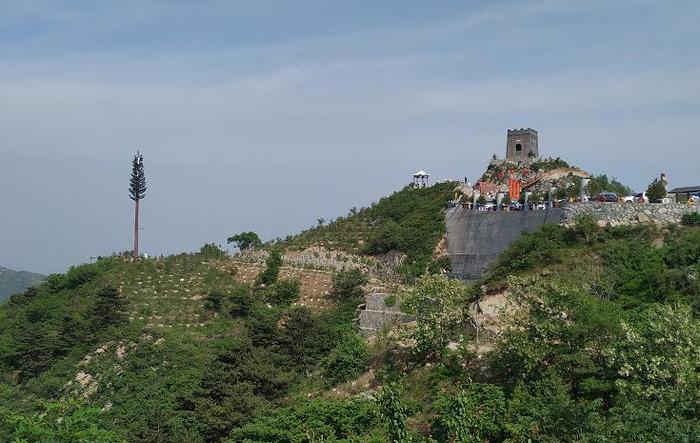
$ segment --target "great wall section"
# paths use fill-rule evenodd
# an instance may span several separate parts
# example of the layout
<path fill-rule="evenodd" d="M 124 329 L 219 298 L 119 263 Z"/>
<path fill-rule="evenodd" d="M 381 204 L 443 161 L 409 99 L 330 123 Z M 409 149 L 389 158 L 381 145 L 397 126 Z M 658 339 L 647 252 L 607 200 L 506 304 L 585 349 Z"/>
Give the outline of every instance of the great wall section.
<path fill-rule="evenodd" d="M 699 211 L 699 205 L 675 204 L 657 204 L 584 202 L 586 203 L 571 203 L 562 208 L 555 208 L 542 210 L 506 212 L 472 210 L 460 207 L 449 209 L 446 214 L 447 247 L 452 269 L 451 273 L 453 277 L 467 280 L 476 279 L 484 275 L 485 270 L 511 243 L 519 238 L 526 232 L 533 232 L 548 224 L 570 223 L 578 216 L 586 215 L 592 217 L 602 225 L 612 226 L 639 223 L 678 224 L 684 214 Z"/>

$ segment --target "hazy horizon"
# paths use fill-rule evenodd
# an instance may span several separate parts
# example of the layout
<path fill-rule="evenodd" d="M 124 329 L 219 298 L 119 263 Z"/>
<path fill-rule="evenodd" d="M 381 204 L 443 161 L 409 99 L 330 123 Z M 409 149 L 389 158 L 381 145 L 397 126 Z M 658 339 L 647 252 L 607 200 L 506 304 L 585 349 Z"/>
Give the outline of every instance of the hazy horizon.
<path fill-rule="evenodd" d="M 507 128 L 531 127 L 539 131 L 541 156 L 559 157 L 592 173 L 605 173 L 640 191 L 661 172 L 667 173 L 672 187 L 699 184 L 700 150 L 693 146 L 700 109 L 699 2 L 629 1 L 534 1 L 444 2 L 236 1 L 185 2 L 133 1 L 107 3 L 0 0 L 3 13 L 0 17 L 0 179 L 3 213 L 0 235 L 0 266 L 43 273 L 58 272 L 96 256 L 132 248 L 133 205 L 127 193 L 132 155 L 142 151 L 149 189 L 142 203 L 141 251 L 153 255 L 192 251 L 211 241 L 224 245 L 228 235 L 254 229 L 266 239 L 291 234 L 316 224 L 316 217 L 335 218 L 403 187 L 416 169 L 425 169 L 436 179 L 480 176 L 492 155 L 504 156 Z"/>

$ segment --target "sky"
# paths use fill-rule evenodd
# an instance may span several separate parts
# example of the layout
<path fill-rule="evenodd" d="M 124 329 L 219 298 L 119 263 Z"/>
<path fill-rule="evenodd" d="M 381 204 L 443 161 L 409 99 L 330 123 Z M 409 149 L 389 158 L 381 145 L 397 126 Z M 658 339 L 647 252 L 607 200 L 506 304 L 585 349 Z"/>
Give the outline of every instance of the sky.
<path fill-rule="evenodd" d="M 507 128 L 533 127 L 539 131 L 540 154 L 564 159 L 592 173 L 606 173 L 641 191 L 662 172 L 667 173 L 672 187 L 699 184 L 700 149 L 694 145 L 700 125 L 700 2 L 654 0 L 508 1 L 312 0 L 196 1 L 74 1 L 0 0 L 0 266 L 46 273 L 61 272 L 92 257 L 132 248 L 133 203 L 127 193 L 133 153 L 142 150 L 149 190 L 141 204 L 141 250 L 152 255 L 192 251 L 211 241 L 225 246 L 228 235 L 253 229 L 265 239 L 286 236 L 316 224 L 316 218 L 335 219 L 405 186 L 418 168 L 430 172 L 433 178 L 478 178 L 493 154 L 504 156 Z"/>

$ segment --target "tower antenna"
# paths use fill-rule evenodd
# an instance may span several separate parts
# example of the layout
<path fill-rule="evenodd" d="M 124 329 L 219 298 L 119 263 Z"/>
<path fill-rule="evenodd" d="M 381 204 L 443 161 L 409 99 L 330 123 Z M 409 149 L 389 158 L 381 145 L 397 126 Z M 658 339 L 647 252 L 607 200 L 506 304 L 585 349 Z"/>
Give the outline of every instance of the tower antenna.
<path fill-rule="evenodd" d="M 134 229 L 134 244 L 132 252 L 134 258 L 139 258 L 139 212 L 140 200 L 145 197 L 146 188 L 146 182 L 143 161 L 143 157 L 139 150 L 132 159 L 132 168 L 129 191 L 130 197 L 135 202 Z"/>

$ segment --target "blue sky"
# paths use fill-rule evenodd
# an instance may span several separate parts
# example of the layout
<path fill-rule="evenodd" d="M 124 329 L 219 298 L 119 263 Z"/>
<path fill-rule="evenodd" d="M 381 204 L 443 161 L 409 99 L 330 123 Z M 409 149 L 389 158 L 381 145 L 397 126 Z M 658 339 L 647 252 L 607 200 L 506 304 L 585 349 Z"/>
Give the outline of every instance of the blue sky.
<path fill-rule="evenodd" d="M 700 3 L 692 1 L 519 1 L 515 2 L 335 1 L 0 1 L 0 205 L 0 266 L 44 272 L 62 271 L 71 264 L 130 247 L 132 207 L 126 193 L 131 157 L 138 148 L 144 153 L 149 190 L 143 205 L 142 249 L 155 255 L 192 250 L 207 242 L 223 243 L 229 234 L 252 228 L 267 238 L 287 235 L 314 224 L 317 217 L 334 218 L 400 188 L 417 168 L 428 170 L 436 178 L 478 176 L 493 153 L 504 154 L 506 128 L 530 126 L 539 130 L 541 155 L 559 156 L 594 173 L 607 173 L 640 190 L 660 172 L 667 172 L 673 186 L 699 183 L 700 150 L 694 145 L 700 112 Z"/>

